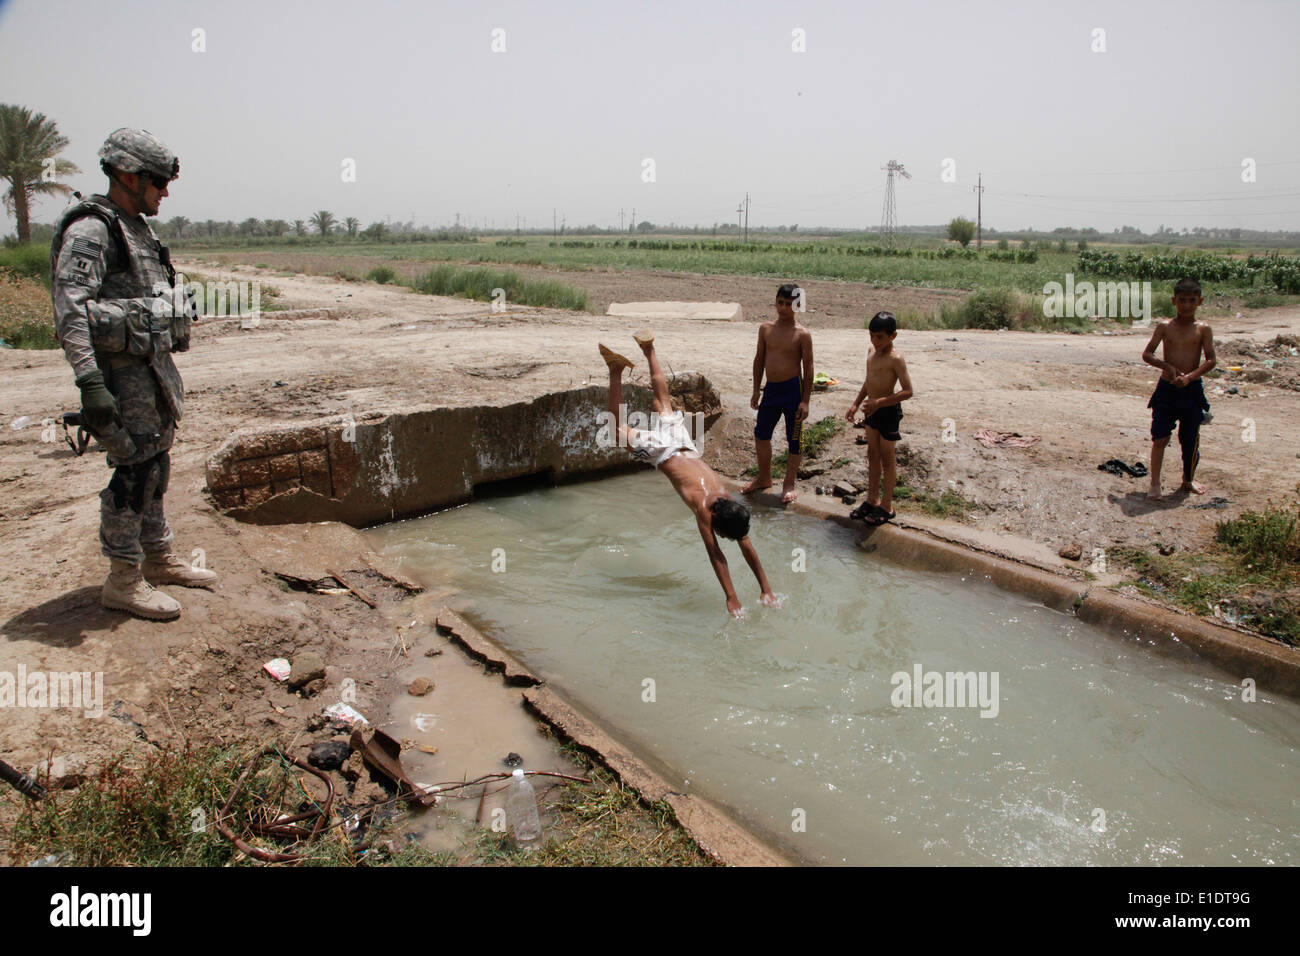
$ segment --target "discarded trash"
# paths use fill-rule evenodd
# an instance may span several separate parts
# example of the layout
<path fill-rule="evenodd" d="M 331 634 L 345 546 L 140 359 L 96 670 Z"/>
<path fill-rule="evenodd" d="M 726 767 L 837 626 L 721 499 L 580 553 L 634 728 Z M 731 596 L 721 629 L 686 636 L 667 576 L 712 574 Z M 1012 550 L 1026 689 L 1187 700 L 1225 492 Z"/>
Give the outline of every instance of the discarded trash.
<path fill-rule="evenodd" d="M 503 763 L 508 767 L 513 768 L 521 767 L 523 763 L 523 759 L 518 753 L 511 752 L 503 759 Z"/>
<path fill-rule="evenodd" d="M 66 852 L 49 855 L 29 862 L 26 866 L 33 867 L 51 867 L 63 865 L 70 859 L 71 854 Z"/>
<path fill-rule="evenodd" d="M 264 670 L 275 679 L 282 682 L 288 679 L 292 669 L 289 660 L 282 658 L 277 658 L 266 662 L 263 666 Z"/>
<path fill-rule="evenodd" d="M 369 741 L 365 741 L 360 730 L 354 730 L 351 737 L 352 748 L 361 754 L 366 763 L 393 781 L 400 788 L 405 787 L 420 805 L 426 807 L 434 805 L 437 801 L 437 795 L 416 786 L 406 775 L 400 761 L 401 744 L 381 730 L 376 730 Z"/>
<path fill-rule="evenodd" d="M 311 748 L 307 759 L 311 765 L 322 770 L 332 770 L 337 769 L 350 757 L 351 749 L 349 743 L 342 741 L 332 740 L 314 743 Z"/>
<path fill-rule="evenodd" d="M 436 715 L 432 714 L 417 713 L 412 716 L 412 724 L 422 732 L 426 732 L 432 729 L 436 724 Z"/>
<path fill-rule="evenodd" d="M 273 383 L 273 387 L 279 388 L 280 387 L 286 387 L 287 383 L 281 380 L 275 380 Z"/>
<path fill-rule="evenodd" d="M 1041 441 L 1041 436 L 1028 436 L 1013 432 L 1004 432 L 987 429 L 982 429 L 974 433 L 974 438 L 987 447 L 994 447 L 998 446 L 1009 447 L 1027 448 Z"/>
<path fill-rule="evenodd" d="M 17 770 L 2 760 L 0 760 L 0 779 L 10 784 L 21 793 L 34 800 L 38 800 L 45 796 L 46 788 L 30 777 Z"/>
<path fill-rule="evenodd" d="M 369 726 L 369 721 L 359 712 L 346 703 L 338 702 L 322 710 L 325 715 L 350 725 L 359 724 Z"/>
<path fill-rule="evenodd" d="M 1138 478 L 1146 476 L 1148 472 L 1147 466 L 1140 462 L 1136 462 L 1131 466 L 1118 459 L 1113 458 L 1098 466 L 1098 469 L 1117 476 L 1124 474 Z"/>
<path fill-rule="evenodd" d="M 527 779 L 523 768 L 518 768 L 513 771 L 510 790 L 507 801 L 507 818 L 512 828 L 515 839 L 521 846 L 535 843 L 541 837 L 541 827 L 538 813 L 535 789 Z"/>
<path fill-rule="evenodd" d="M 20 416 L 12 421 L 10 425 L 11 429 L 16 430 L 21 430 L 31 423 L 31 418 L 28 416 Z"/>

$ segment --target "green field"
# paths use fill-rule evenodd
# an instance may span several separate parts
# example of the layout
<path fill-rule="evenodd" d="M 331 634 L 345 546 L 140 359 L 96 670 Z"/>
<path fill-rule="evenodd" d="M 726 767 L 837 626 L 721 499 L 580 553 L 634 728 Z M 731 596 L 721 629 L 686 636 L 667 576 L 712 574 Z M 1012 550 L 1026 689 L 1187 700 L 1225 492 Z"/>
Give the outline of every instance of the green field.
<path fill-rule="evenodd" d="M 687 236 L 631 240 L 615 239 L 487 238 L 476 241 L 375 242 L 327 238 L 323 239 L 179 240 L 173 246 L 180 254 L 201 254 L 250 262 L 260 253 L 305 253 L 357 260 L 360 275 L 382 263 L 457 263 L 528 266 L 581 271 L 600 270 L 681 272 L 864 282 L 877 285 L 962 290 L 1002 288 L 1040 295 L 1046 282 L 1061 282 L 1066 273 L 1073 273 L 1076 282 L 1114 280 L 1114 271 L 1081 270 L 1079 255 L 1044 243 L 1033 248 L 1037 261 L 1001 261 L 996 257 L 1008 255 L 987 244 L 982 254 L 962 255 L 949 243 L 922 239 L 902 247 L 911 257 L 871 254 L 871 241 L 821 238 L 745 244 Z M 1207 291 L 1277 291 L 1268 287 L 1237 280 Z M 1147 256 L 1168 252 L 1160 247 L 1106 246 L 1098 248 L 1138 251 Z M 946 254 L 952 258 L 925 258 Z M 1155 282 L 1157 294 L 1163 283 Z"/>

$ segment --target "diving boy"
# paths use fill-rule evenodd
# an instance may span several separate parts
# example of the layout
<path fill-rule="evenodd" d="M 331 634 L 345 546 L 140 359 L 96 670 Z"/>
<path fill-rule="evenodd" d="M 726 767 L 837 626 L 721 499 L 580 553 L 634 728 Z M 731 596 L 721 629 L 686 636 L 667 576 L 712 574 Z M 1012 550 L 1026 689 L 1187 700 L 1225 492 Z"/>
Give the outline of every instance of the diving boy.
<path fill-rule="evenodd" d="M 864 431 L 868 447 L 868 486 L 866 500 L 850 515 L 872 525 L 882 524 L 896 516 L 891 510 L 893 490 L 896 482 L 896 443 L 901 437 L 899 429 L 902 417 L 901 402 L 914 396 L 904 357 L 893 346 L 897 333 L 897 320 L 890 312 L 881 311 L 871 319 L 868 327 L 872 348 L 867 359 L 865 381 L 853 403 L 845 413 L 845 418 L 852 423 L 860 408 L 866 415 Z"/>
<path fill-rule="evenodd" d="M 803 291 L 793 284 L 783 284 L 778 289 L 775 301 L 777 320 L 760 325 L 753 367 L 753 390 L 750 407 L 758 411 L 754 431 L 759 475 L 741 489 L 744 495 L 772 487 L 771 465 L 772 453 L 771 440 L 777 421 L 784 417 L 788 452 L 781 501 L 786 504 L 796 499 L 795 484 L 801 459 L 802 424 L 808 414 L 813 378 L 813 351 L 810 331 L 794 320 L 794 306 L 802 300 Z M 762 386 L 764 374 L 768 380 L 766 386 Z"/>
<path fill-rule="evenodd" d="M 665 475 L 694 515 L 711 563 L 724 592 L 728 613 L 741 617 L 742 607 L 732 583 L 726 558 L 716 538 L 720 535 L 736 541 L 761 589 L 761 604 L 777 606 L 757 553 L 748 536 L 750 513 L 748 508 L 732 499 L 721 479 L 702 459 L 685 427 L 683 412 L 673 411 L 668 385 L 654 348 L 652 332 L 642 330 L 634 336 L 649 363 L 653 392 L 652 429 L 632 429 L 619 420 L 622 392 L 621 373 L 635 363 L 602 345 L 598 348 L 609 369 L 608 409 L 617 428 L 618 446 L 629 448 L 633 458 L 653 465 Z"/>
<path fill-rule="evenodd" d="M 1201 377 L 1217 365 L 1211 327 L 1206 323 L 1196 321 L 1195 314 L 1203 299 L 1199 281 L 1185 277 L 1175 285 L 1172 299 L 1176 312 L 1175 318 L 1157 325 L 1142 355 L 1144 362 L 1161 369 L 1161 376 L 1147 406 L 1152 410 L 1152 443 L 1149 500 L 1161 500 L 1161 471 L 1164 453 L 1177 422 L 1183 465 L 1181 491 L 1202 494 L 1205 488 L 1193 479 L 1199 460 L 1199 427 L 1208 416 L 1208 405 Z M 1163 342 L 1163 359 L 1155 357 L 1156 348 Z"/>

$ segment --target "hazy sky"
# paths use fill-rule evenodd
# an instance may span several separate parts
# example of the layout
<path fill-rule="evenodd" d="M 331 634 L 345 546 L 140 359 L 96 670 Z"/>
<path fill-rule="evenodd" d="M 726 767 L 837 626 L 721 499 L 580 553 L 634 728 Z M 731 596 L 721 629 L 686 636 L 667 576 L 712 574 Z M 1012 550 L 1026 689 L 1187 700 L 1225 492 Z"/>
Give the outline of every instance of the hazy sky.
<path fill-rule="evenodd" d="M 86 192 L 104 188 L 95 153 L 109 131 L 123 125 L 148 128 L 178 152 L 182 174 L 160 209 L 162 219 L 306 218 L 321 208 L 368 223 L 384 218 L 432 225 L 452 223 L 549 226 L 556 209 L 573 225 L 618 225 L 620 209 L 657 223 L 735 222 L 738 202 L 749 192 L 751 225 L 877 226 L 881 219 L 885 162 L 897 158 L 915 177 L 897 185 L 899 222 L 916 225 L 975 215 L 975 174 L 984 173 L 984 221 L 993 228 L 1212 226 L 1300 230 L 1300 4 L 1292 0 L 1121 0 L 1117 2 L 774 2 L 551 2 L 375 2 L 248 0 L 0 0 L 0 101 L 30 107 L 56 121 L 71 143 L 62 155 L 83 169 L 70 183 Z M 33 218 L 52 221 L 64 203 L 41 201 Z M 342 182 L 344 159 L 356 160 L 356 182 Z M 1242 182 L 1245 159 L 1255 160 L 1255 182 Z M 955 162 L 956 182 L 942 181 L 945 159 Z M 206 52 L 195 52 L 194 30 L 203 30 Z M 0 212 L 0 232 L 12 232 L 13 221 Z M 651 159 L 655 181 L 642 181 Z"/>

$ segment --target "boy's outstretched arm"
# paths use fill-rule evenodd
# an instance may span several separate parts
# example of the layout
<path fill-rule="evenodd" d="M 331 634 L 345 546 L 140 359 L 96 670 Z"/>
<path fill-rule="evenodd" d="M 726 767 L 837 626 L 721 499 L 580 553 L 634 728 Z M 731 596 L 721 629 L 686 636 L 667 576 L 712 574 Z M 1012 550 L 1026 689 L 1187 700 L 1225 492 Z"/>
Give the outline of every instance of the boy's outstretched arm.
<path fill-rule="evenodd" d="M 739 541 L 739 545 L 741 552 L 756 578 L 760 586 L 762 594 L 761 601 L 765 604 L 775 604 L 776 600 L 767 580 L 759 558 L 750 538 L 747 536 Z"/>
<path fill-rule="evenodd" d="M 743 608 L 736 595 L 725 556 L 717 542 L 716 534 L 703 518 L 697 516 L 697 524 L 716 575 L 724 591 L 728 612 L 734 616 L 738 616 Z"/>

